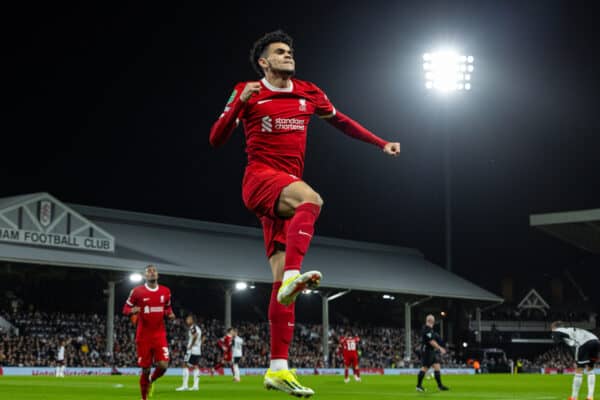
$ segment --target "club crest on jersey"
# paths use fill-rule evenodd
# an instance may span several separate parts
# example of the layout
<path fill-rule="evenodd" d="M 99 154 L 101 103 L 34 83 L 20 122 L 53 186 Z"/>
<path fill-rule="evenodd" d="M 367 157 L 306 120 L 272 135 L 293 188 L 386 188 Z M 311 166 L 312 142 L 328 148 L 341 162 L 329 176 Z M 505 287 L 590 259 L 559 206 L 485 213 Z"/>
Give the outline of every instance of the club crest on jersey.
<path fill-rule="evenodd" d="M 304 98 L 300 99 L 299 100 L 299 111 L 303 111 L 303 112 L 307 110 L 306 103 L 306 99 L 302 99 Z"/>
<path fill-rule="evenodd" d="M 52 203 L 49 201 L 45 200 L 40 202 L 39 215 L 39 220 L 42 226 L 46 227 L 51 223 L 52 219 Z"/>

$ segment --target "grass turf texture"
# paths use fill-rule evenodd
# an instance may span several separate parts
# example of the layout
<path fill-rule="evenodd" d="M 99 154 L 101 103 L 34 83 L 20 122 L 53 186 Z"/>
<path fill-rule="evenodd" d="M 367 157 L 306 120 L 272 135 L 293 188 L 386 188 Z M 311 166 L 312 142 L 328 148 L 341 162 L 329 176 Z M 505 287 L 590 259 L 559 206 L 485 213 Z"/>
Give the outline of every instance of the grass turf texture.
<path fill-rule="evenodd" d="M 356 399 L 360 400 L 389 399 L 437 399 L 452 400 L 465 399 L 502 400 L 506 399 L 539 400 L 567 399 L 571 389 L 572 376 L 566 375 L 545 376 L 539 375 L 520 375 L 516 376 L 491 374 L 475 376 L 443 376 L 443 382 L 452 389 L 447 392 L 439 392 L 433 379 L 424 381 L 423 386 L 427 389 L 427 393 L 415 393 L 416 376 L 364 376 L 362 382 L 345 384 L 341 376 L 305 376 L 299 378 L 301 383 L 314 389 L 316 393 L 313 399 Z M 61 378 L 49 377 L 5 377 L 0 377 L 0 399 L 13 400 L 97 400 L 140 399 L 138 381 L 136 376 L 83 376 Z M 246 400 L 283 399 L 292 399 L 296 398 L 280 392 L 268 391 L 262 387 L 262 376 L 242 377 L 242 383 L 233 383 L 230 377 L 201 377 L 199 392 L 175 392 L 175 388 L 181 384 L 181 377 L 163 377 L 156 384 L 153 400 L 214 399 L 242 399 Z M 587 392 L 587 383 L 583 381 L 579 399 L 584 399 Z"/>

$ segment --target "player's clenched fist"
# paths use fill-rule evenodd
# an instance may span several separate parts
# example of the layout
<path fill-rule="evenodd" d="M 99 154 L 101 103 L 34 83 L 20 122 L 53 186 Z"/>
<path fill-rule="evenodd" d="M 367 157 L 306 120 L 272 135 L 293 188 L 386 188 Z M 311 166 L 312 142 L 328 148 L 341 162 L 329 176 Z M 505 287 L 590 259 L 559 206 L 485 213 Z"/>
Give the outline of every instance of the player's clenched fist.
<path fill-rule="evenodd" d="M 240 96 L 240 100 L 243 102 L 247 102 L 250 97 L 255 94 L 257 94 L 260 92 L 261 86 L 260 82 L 250 82 L 248 83 L 247 83 L 242 92 Z"/>
<path fill-rule="evenodd" d="M 394 156 L 395 156 L 399 155 L 400 151 L 400 143 L 396 142 L 388 142 L 384 147 L 383 149 L 384 153 Z"/>

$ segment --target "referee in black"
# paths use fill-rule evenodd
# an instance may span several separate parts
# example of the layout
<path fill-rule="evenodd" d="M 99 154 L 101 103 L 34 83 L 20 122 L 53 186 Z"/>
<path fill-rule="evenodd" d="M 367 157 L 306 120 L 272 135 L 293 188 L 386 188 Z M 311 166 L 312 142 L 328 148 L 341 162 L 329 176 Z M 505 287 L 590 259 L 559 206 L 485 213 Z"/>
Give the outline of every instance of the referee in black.
<path fill-rule="evenodd" d="M 418 382 L 416 388 L 417 392 L 424 392 L 425 390 L 422 386 L 423 379 L 427 371 L 432 367 L 434 368 L 434 376 L 440 391 L 446 391 L 450 389 L 441 383 L 440 359 L 439 354 L 446 354 L 446 349 L 442 347 L 443 341 L 440 335 L 434 331 L 435 319 L 433 315 L 429 314 L 426 318 L 426 323 L 423 328 L 421 338 L 422 342 L 421 349 L 421 358 L 422 366 L 418 376 Z"/>

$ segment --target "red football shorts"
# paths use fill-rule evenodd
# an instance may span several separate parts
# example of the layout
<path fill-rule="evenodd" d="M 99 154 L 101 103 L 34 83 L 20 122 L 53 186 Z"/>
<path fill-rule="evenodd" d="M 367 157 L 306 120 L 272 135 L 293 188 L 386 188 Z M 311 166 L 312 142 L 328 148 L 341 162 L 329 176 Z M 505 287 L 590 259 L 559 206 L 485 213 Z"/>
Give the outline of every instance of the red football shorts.
<path fill-rule="evenodd" d="M 161 337 L 152 339 L 139 341 L 136 342 L 136 346 L 138 359 L 138 366 L 142 368 L 150 368 L 154 362 L 163 361 L 169 361 L 169 351 L 167 341 L 165 337 Z"/>
<path fill-rule="evenodd" d="M 244 203 L 249 210 L 255 213 L 262 222 L 266 254 L 268 258 L 276 251 L 275 242 L 285 245 L 289 219 L 282 219 L 276 215 L 276 206 L 282 190 L 293 182 L 300 181 L 301 179 L 293 175 L 273 169 L 262 164 L 252 163 L 247 166 L 245 172 L 242 185 L 242 196 Z"/>
<path fill-rule="evenodd" d="M 351 366 L 353 367 L 357 367 L 358 365 L 358 356 L 355 354 L 347 354 L 349 355 L 344 355 L 344 365 L 347 367 Z"/>

